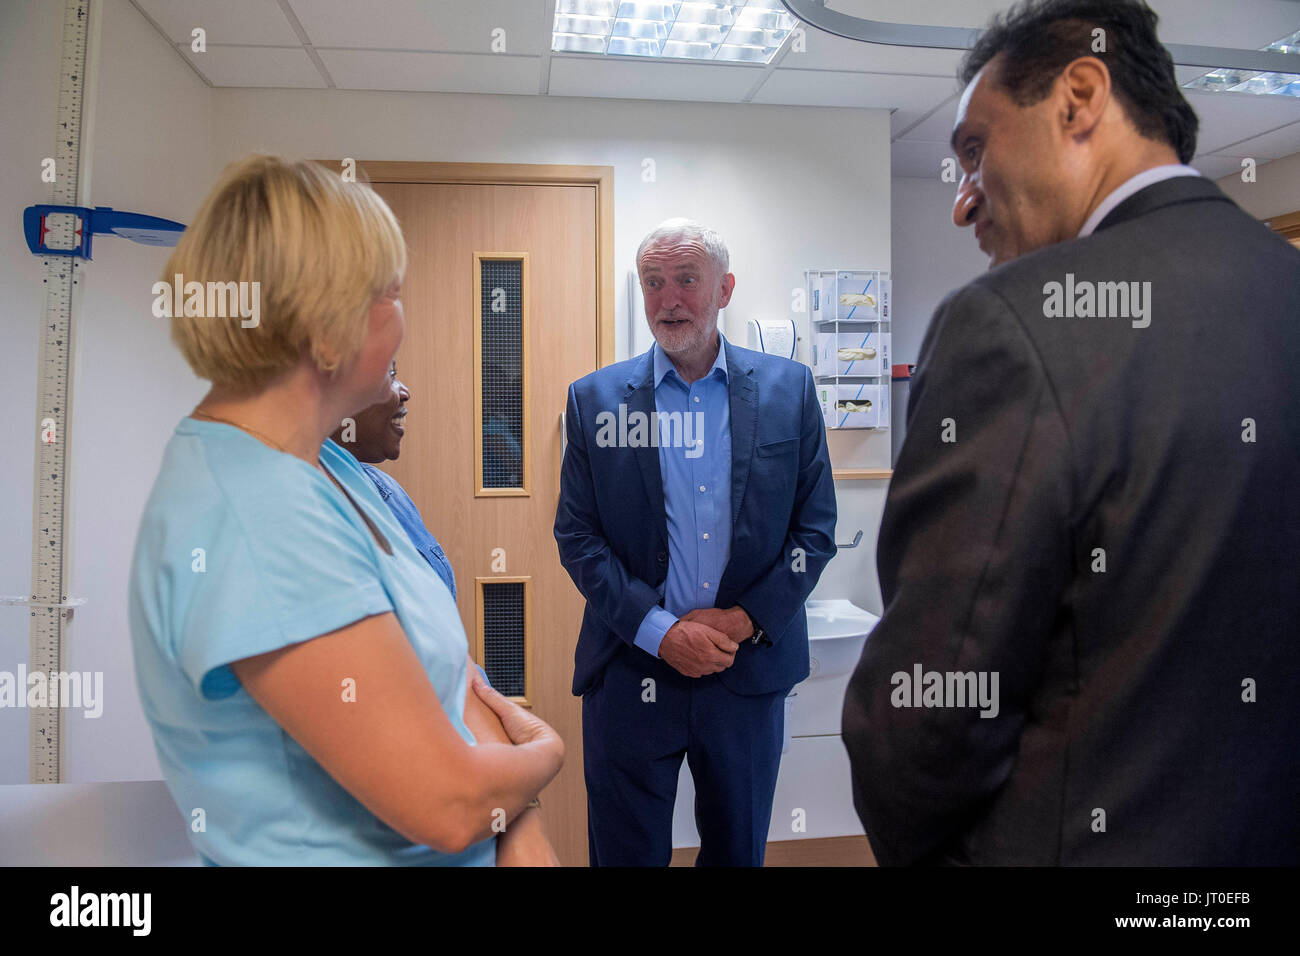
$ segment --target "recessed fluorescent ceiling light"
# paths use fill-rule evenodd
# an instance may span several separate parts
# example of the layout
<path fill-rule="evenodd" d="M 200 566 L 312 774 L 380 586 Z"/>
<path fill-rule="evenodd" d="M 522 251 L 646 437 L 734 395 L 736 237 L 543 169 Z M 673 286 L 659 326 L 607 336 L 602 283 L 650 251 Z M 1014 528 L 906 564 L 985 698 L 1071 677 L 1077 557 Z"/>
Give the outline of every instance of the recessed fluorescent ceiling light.
<path fill-rule="evenodd" d="M 1260 94 L 1274 94 L 1300 97 L 1300 73 L 1283 73 L 1240 70 L 1224 68 L 1212 71 L 1184 84 L 1184 88 L 1220 92 L 1242 92 Z M 1300 54 L 1300 30 L 1265 47 L 1263 51 L 1295 54 Z"/>
<path fill-rule="evenodd" d="M 643 57 L 676 58 L 767 63 L 799 22 L 776 0 L 741 0 L 737 2 L 646 2 L 642 0 L 557 0 L 553 32 L 552 51 Z"/>

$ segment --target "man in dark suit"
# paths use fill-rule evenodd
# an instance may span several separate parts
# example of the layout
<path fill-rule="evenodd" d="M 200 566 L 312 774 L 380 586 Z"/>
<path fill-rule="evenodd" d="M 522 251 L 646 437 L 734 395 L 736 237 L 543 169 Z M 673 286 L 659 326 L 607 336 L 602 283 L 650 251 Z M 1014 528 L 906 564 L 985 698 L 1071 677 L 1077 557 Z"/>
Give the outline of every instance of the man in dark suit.
<path fill-rule="evenodd" d="M 1231 865 L 1300 864 L 1300 269 L 1300 254 L 1189 168 L 1197 128 L 1144 3 L 1040 0 L 995 21 L 967 57 L 953 145 L 964 171 L 954 215 L 959 225 L 972 224 L 994 268 L 941 303 L 923 343 L 908 410 L 908 430 L 886 503 L 877 551 L 885 611 L 852 677 L 842 714 L 857 809 L 880 863 Z"/>
<path fill-rule="evenodd" d="M 734 285 L 725 246 L 716 233 L 688 220 L 668 220 L 643 240 L 636 259 L 655 347 L 641 356 L 603 368 L 572 384 L 566 412 L 567 441 L 555 529 L 561 560 L 587 602 L 575 655 L 574 694 L 583 698 L 583 738 L 591 865 L 668 865 L 672 847 L 672 816 L 682 757 L 687 757 L 697 791 L 695 813 L 701 841 L 697 865 L 762 865 L 782 744 L 785 696 L 810 673 L 804 603 L 834 551 L 835 498 L 823 423 L 808 367 L 726 343 L 716 328 L 718 310 L 729 302 Z"/>

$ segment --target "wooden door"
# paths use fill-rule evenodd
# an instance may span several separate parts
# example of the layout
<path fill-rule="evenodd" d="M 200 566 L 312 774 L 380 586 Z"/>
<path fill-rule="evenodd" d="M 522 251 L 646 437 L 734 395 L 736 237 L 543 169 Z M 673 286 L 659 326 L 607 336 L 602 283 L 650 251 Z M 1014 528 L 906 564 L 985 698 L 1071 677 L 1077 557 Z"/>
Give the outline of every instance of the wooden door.
<path fill-rule="evenodd" d="M 579 184 L 386 182 L 374 163 L 366 168 L 374 189 L 389 203 L 404 229 L 410 256 L 403 292 L 407 334 L 397 357 L 399 377 L 411 391 L 401 458 L 384 466 L 407 490 L 454 566 L 460 615 L 477 660 L 483 649 L 484 593 L 493 608 L 500 583 L 523 581 L 526 705 L 555 728 L 566 743 L 566 766 L 541 796 L 543 823 L 564 865 L 587 865 L 586 799 L 582 768 L 580 701 L 571 694 L 573 655 L 583 609 L 582 599 L 559 562 L 553 532 L 562 450 L 561 418 L 570 382 L 594 370 L 613 330 L 601 325 L 603 251 L 598 186 Z M 476 326 L 493 306 L 483 296 L 484 262 L 522 262 L 522 283 L 507 306 L 521 311 L 522 383 L 485 360 Z M 508 444 L 521 458 L 501 488 L 495 419 L 483 402 L 486 387 L 518 385 L 521 401 Z"/>

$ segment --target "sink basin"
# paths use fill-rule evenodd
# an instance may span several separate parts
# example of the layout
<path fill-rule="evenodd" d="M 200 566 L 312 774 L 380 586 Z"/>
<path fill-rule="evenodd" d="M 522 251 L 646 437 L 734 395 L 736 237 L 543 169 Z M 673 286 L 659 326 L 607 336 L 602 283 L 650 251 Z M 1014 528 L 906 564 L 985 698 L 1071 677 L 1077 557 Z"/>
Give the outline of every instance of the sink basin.
<path fill-rule="evenodd" d="M 844 599 L 808 600 L 806 604 L 810 651 L 810 680 L 828 678 L 850 673 L 858 662 L 866 639 L 880 618 Z"/>

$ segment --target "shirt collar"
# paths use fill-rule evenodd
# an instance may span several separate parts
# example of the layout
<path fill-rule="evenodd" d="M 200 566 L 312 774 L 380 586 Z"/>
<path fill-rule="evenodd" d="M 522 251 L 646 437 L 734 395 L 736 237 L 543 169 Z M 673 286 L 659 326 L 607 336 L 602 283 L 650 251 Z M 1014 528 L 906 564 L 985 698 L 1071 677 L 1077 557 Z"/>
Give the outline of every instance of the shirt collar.
<path fill-rule="evenodd" d="M 654 383 L 655 389 L 659 386 L 666 374 L 670 371 L 676 376 L 677 372 L 668 356 L 656 342 L 653 347 Z M 720 371 L 723 382 L 727 381 L 726 344 L 725 335 L 719 330 L 719 346 L 717 355 L 711 368 L 704 378 L 713 375 L 715 371 Z"/>
<path fill-rule="evenodd" d="M 1100 203 L 1087 219 L 1079 233 L 1078 238 L 1090 235 L 1107 215 L 1124 200 L 1149 186 L 1166 179 L 1189 175 L 1200 176 L 1200 172 L 1189 166 L 1181 164 L 1167 164 L 1147 169 L 1132 177 L 1114 190 Z"/>

